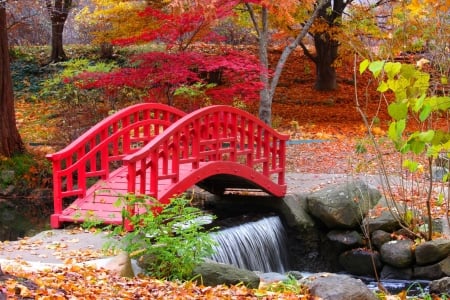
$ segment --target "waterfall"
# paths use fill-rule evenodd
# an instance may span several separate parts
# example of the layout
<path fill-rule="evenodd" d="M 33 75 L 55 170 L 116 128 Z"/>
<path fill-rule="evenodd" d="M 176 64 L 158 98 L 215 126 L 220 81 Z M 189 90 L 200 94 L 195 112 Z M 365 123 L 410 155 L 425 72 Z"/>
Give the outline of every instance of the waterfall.
<path fill-rule="evenodd" d="M 210 258 L 214 261 L 233 265 L 237 267 L 254 271 L 284 273 L 287 265 L 286 244 L 286 233 L 279 217 L 275 216 L 266 218 L 234 227 L 225 229 L 211 234 L 218 243 L 215 249 L 215 254 Z"/>

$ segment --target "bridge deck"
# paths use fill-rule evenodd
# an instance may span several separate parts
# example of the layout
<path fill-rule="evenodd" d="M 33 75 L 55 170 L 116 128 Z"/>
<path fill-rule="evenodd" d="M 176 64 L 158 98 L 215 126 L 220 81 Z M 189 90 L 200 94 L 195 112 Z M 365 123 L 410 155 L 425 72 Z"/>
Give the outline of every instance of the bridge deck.
<path fill-rule="evenodd" d="M 85 221 L 101 221 L 106 224 L 122 224 L 122 209 L 126 206 L 121 202 L 120 198 L 127 194 L 127 167 L 123 166 L 111 173 L 108 179 L 104 180 L 100 180 L 91 186 L 86 192 L 86 196 L 82 198 L 78 198 L 66 208 L 62 212 L 58 217 L 60 222 L 81 223 Z M 163 194 L 172 185 L 169 179 L 158 180 L 158 193 Z M 180 179 L 187 177 L 192 170 L 186 165 L 180 165 Z M 138 176 L 136 180 L 139 185 L 140 181 Z"/>

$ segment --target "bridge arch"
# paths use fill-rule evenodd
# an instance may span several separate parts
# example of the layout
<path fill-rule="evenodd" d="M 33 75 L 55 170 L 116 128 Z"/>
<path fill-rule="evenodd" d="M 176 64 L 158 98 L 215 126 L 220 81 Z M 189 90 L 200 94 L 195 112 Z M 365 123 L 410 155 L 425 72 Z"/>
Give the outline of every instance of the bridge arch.
<path fill-rule="evenodd" d="M 249 113 L 229 106 L 218 105 L 204 108 L 189 114 L 180 119 L 169 128 L 138 151 L 125 157 L 123 161 L 128 168 L 128 192 L 149 195 L 166 203 L 170 197 L 197 183 L 211 192 L 222 193 L 226 188 L 220 181 L 220 177 L 232 179 L 227 182 L 235 187 L 248 188 L 259 188 L 268 193 L 279 197 L 285 195 L 286 189 L 284 174 L 285 170 L 285 143 L 289 136 L 279 133 Z M 167 181 L 166 187 L 160 186 L 163 180 Z M 236 178 L 242 179 L 240 184 Z"/>
<path fill-rule="evenodd" d="M 285 149 L 288 136 L 279 133 L 249 113 L 229 106 L 220 105 L 203 108 L 188 114 L 169 106 L 153 103 L 144 103 L 128 107 L 103 120 L 62 150 L 47 156 L 53 163 L 54 213 L 51 217 L 51 226 L 58 229 L 63 222 L 81 222 L 89 216 L 95 216 L 106 223 L 117 224 L 123 223 L 121 209 L 113 207 L 118 198 L 127 193 L 147 195 L 167 204 L 174 195 L 180 194 L 192 186 L 197 185 L 213 193 L 220 194 L 229 189 L 256 189 L 280 197 L 286 193 L 285 174 Z M 75 201 L 67 207 L 63 208 L 63 198 L 76 197 Z M 96 183 L 89 185 L 88 180 L 99 179 Z M 134 207 L 126 207 L 133 213 Z"/>

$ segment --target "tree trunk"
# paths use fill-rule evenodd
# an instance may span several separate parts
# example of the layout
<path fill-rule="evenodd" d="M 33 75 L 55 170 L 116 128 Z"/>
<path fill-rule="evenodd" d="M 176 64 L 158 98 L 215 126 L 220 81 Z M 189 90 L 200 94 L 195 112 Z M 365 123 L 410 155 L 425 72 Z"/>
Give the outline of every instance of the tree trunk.
<path fill-rule="evenodd" d="M 272 98 L 270 92 L 269 75 L 268 70 L 269 66 L 268 51 L 268 12 L 266 7 L 263 7 L 261 14 L 261 27 L 259 39 L 259 54 L 260 62 L 262 66 L 262 70 L 260 78 L 264 86 L 260 93 L 259 118 L 265 123 L 269 125 L 271 124 L 271 114 Z"/>
<path fill-rule="evenodd" d="M 264 86 L 260 93 L 259 118 L 267 124 L 271 124 L 272 106 L 273 99 L 278 82 L 285 64 L 289 56 L 300 43 L 300 42 L 307 34 L 314 21 L 318 16 L 321 9 L 327 2 L 327 0 L 320 0 L 317 5 L 313 13 L 303 27 L 301 31 L 289 45 L 285 47 L 276 65 L 272 81 L 269 75 L 269 69 L 268 46 L 269 40 L 268 11 L 266 7 L 261 7 L 261 28 L 258 24 L 255 12 L 250 4 L 246 3 L 247 10 L 249 14 L 254 27 L 258 35 L 259 45 L 259 54 L 260 62 L 262 67 L 261 80 Z"/>
<path fill-rule="evenodd" d="M 24 146 L 21 138 L 16 126 L 14 103 L 14 98 L 12 81 L 10 68 L 8 42 L 6 26 L 6 12 L 4 4 L 0 3 L 0 156 L 10 157 L 14 154 L 24 152 Z"/>
<path fill-rule="evenodd" d="M 52 28 L 51 49 L 51 55 L 50 60 L 53 62 L 57 62 L 64 61 L 68 58 L 67 57 L 63 48 L 63 37 L 64 23 L 58 22 L 56 21 L 54 22 L 52 17 Z"/>
<path fill-rule="evenodd" d="M 50 16 L 52 27 L 51 50 L 51 54 L 50 61 L 54 62 L 58 62 L 66 60 L 67 58 L 63 48 L 63 37 L 64 25 L 67 19 L 70 10 L 72 5 L 72 0 L 46 0 L 46 4 L 47 10 Z"/>
<path fill-rule="evenodd" d="M 322 26 L 327 26 L 323 31 L 313 33 L 314 43 L 316 52 L 314 56 L 304 44 L 300 43 L 305 55 L 309 57 L 314 63 L 316 67 L 316 75 L 315 88 L 316 90 L 325 91 L 335 90 L 337 87 L 337 80 L 336 71 L 333 65 L 338 56 L 338 52 L 339 42 L 334 38 L 335 33 L 339 28 L 344 10 L 354 0 L 322 0 L 322 6 L 318 7 L 318 16 Z"/>
<path fill-rule="evenodd" d="M 323 33 L 319 35 L 315 35 L 314 39 L 316 52 L 316 56 L 314 61 L 316 68 L 316 74 L 315 89 L 321 91 L 328 91 L 337 89 L 336 72 L 333 63 L 336 59 L 338 55 L 338 42 L 330 38 L 329 34 Z"/>

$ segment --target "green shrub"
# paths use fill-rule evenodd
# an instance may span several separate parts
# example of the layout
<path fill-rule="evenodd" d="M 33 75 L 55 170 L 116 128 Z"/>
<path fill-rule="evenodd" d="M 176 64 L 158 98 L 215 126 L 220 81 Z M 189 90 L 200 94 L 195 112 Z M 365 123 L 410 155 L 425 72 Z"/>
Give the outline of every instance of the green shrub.
<path fill-rule="evenodd" d="M 141 214 L 131 215 L 124 210 L 124 218 L 134 226 L 134 231 L 126 233 L 121 240 L 120 247 L 132 256 L 144 260 L 145 272 L 154 277 L 171 280 L 175 279 L 184 280 L 191 279 L 193 270 L 203 259 L 212 255 L 215 242 L 202 225 L 202 220 L 211 217 L 199 209 L 191 206 L 189 200 L 183 197 L 171 199 L 171 203 L 166 205 L 159 204 L 152 198 L 147 196 L 137 197 L 133 195 L 127 195 L 118 201 L 125 202 L 130 205 L 136 205 L 141 212 L 147 211 Z M 120 226 L 113 231 L 113 235 L 123 233 L 124 228 Z"/>
<path fill-rule="evenodd" d="M 399 207 L 395 201 L 391 202 L 397 213 L 401 214 L 401 224 L 408 229 L 418 237 L 424 237 L 428 240 L 432 239 L 433 230 L 432 225 L 432 207 L 433 193 L 436 189 L 436 184 L 433 173 L 433 163 L 441 155 L 450 155 L 450 136 L 448 124 L 443 127 L 436 121 L 440 118 L 445 119 L 450 111 L 450 97 L 446 95 L 436 95 L 434 90 L 430 88 L 430 81 L 431 75 L 421 70 L 420 64 L 414 65 L 393 62 L 364 60 L 360 65 L 360 74 L 367 70 L 371 72 L 373 77 L 379 80 L 377 91 L 383 94 L 391 93 L 394 99 L 388 104 L 387 110 L 391 120 L 389 124 L 388 137 L 393 143 L 396 150 L 401 156 L 401 167 L 404 174 L 411 174 L 411 183 L 403 185 L 403 191 L 408 191 L 405 196 L 414 195 L 411 199 L 405 199 L 409 207 L 405 209 Z M 441 192 L 438 197 L 439 202 L 449 203 L 448 193 Z M 424 177 L 427 181 L 426 186 L 415 182 L 424 172 L 428 172 Z M 388 198 L 393 200 L 395 195 L 388 187 Z M 447 169 L 442 181 L 448 183 L 449 175 Z M 425 209 L 422 205 L 417 199 L 425 199 Z M 442 84 L 448 83 L 447 78 L 441 78 Z M 427 222 L 425 226 L 416 227 Z M 417 210 L 418 216 L 414 215 Z M 382 160 L 380 165 L 384 166 Z"/>
<path fill-rule="evenodd" d="M 8 158 L 0 158 L 0 172 L 5 171 L 13 171 L 14 175 L 12 178 L 0 179 L 0 186 L 6 186 L 12 184 L 16 186 L 30 189 L 33 188 L 38 188 L 49 187 L 52 176 L 51 175 L 51 163 L 44 158 L 34 156 L 28 153 L 21 154 Z"/>

